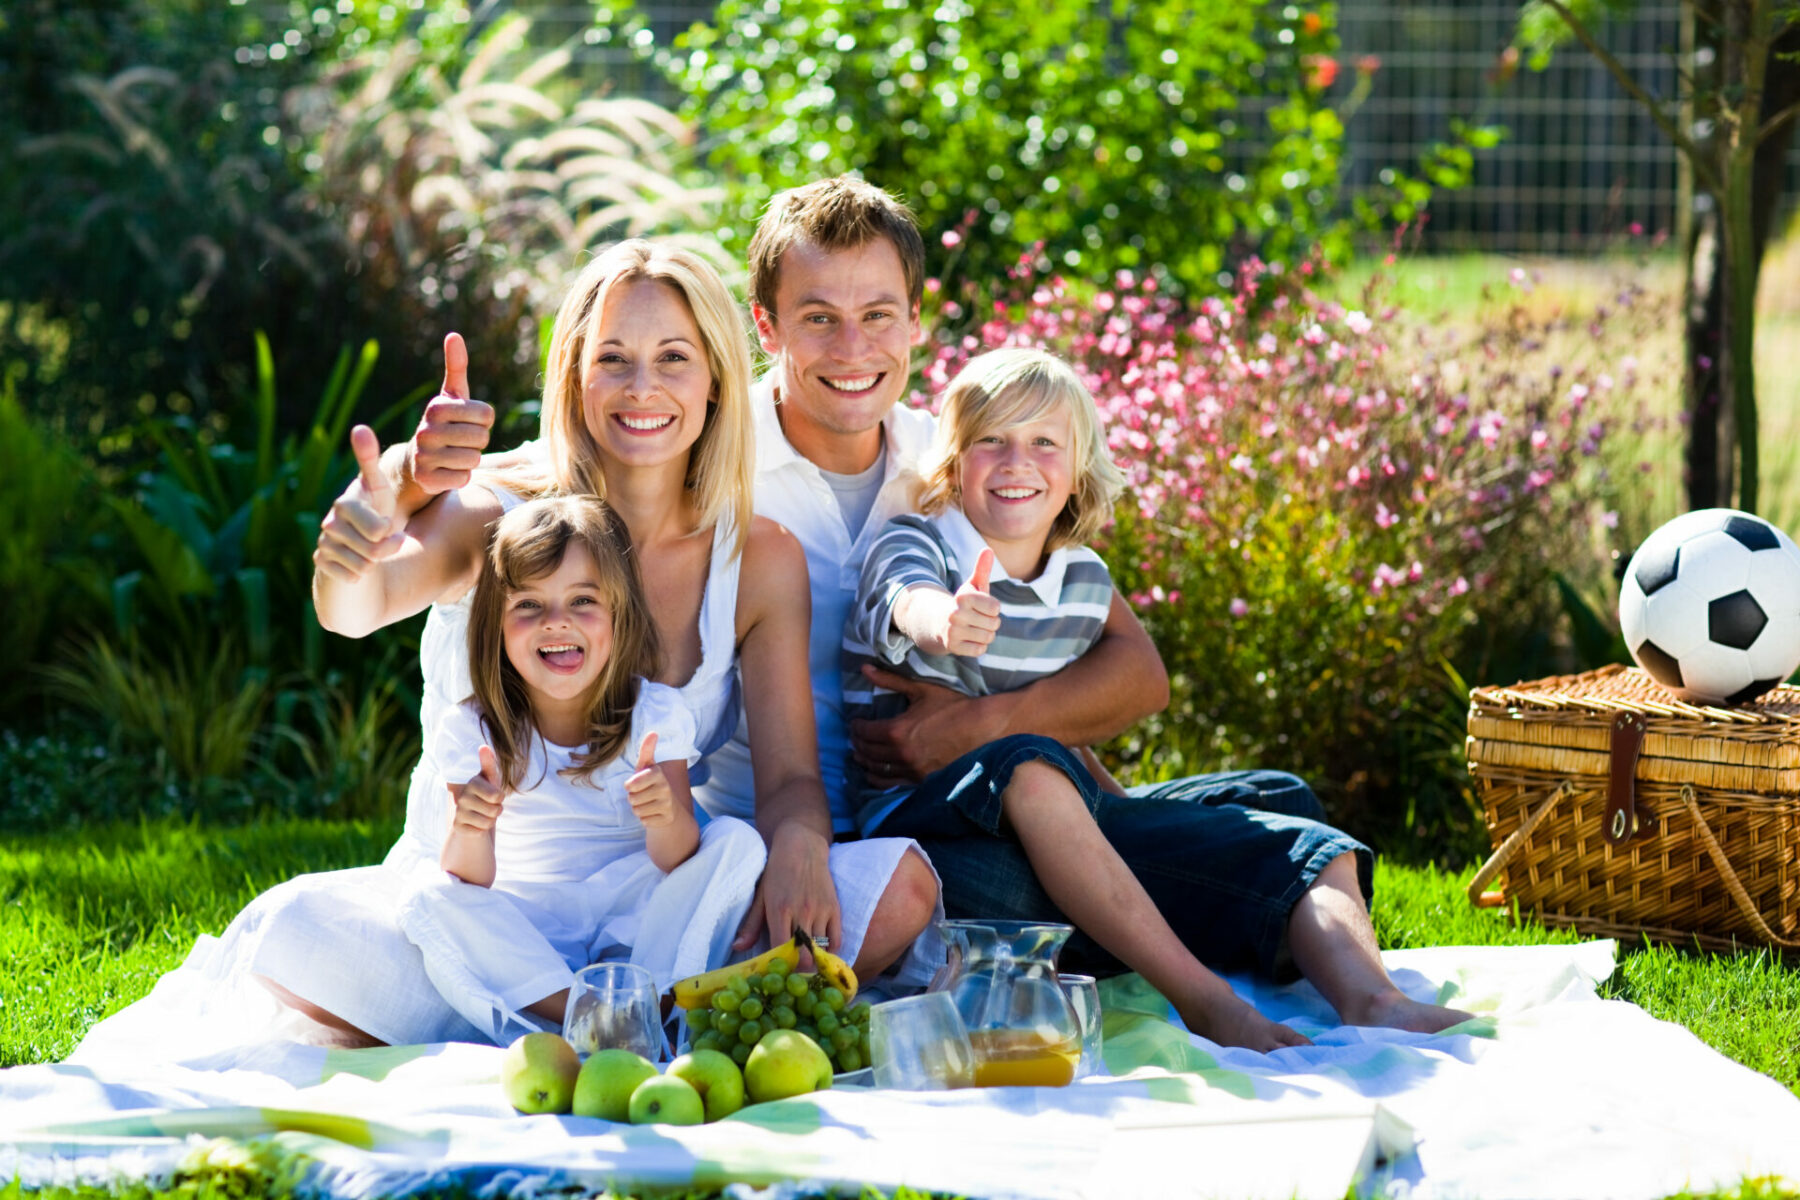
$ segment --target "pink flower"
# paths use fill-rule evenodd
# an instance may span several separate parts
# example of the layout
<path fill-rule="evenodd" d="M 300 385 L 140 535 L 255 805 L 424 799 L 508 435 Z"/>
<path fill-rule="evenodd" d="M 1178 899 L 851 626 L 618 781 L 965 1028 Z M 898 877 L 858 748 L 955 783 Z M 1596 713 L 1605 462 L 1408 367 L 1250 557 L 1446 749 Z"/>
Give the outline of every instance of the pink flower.
<path fill-rule="evenodd" d="M 1246 615 L 1249 611 L 1249 606 L 1242 598 L 1233 598 L 1230 602 L 1228 607 L 1231 617 L 1240 618 Z"/>
<path fill-rule="evenodd" d="M 1365 336 L 1373 329 L 1373 322 L 1368 316 L 1359 310 L 1352 310 L 1345 315 L 1345 324 L 1350 331 L 1359 337 Z"/>

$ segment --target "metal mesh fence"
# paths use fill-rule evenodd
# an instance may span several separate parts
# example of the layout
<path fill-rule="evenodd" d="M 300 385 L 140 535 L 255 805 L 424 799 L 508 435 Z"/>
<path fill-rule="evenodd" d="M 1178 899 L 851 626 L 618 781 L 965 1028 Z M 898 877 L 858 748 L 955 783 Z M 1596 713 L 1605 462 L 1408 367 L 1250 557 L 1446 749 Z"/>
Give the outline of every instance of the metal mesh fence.
<path fill-rule="evenodd" d="M 1625 95 L 1603 66 L 1576 44 L 1564 47 L 1541 74 L 1523 66 L 1503 82 L 1500 54 L 1512 42 L 1519 5 L 1364 0 L 1340 6 L 1339 21 L 1346 69 L 1364 55 L 1380 59 L 1371 95 L 1347 125 L 1353 182 L 1367 184 L 1383 165 L 1413 163 L 1432 142 L 1448 138 L 1452 119 L 1505 127 L 1505 141 L 1477 156 L 1472 187 L 1434 196 L 1425 238 L 1433 247 L 1566 253 L 1594 249 L 1638 223 L 1647 232 L 1675 229 L 1678 198 L 1677 154 L 1641 107 Z M 1656 96 L 1673 95 L 1680 33 L 1678 4 L 1643 4 L 1634 19 L 1609 22 L 1597 30 L 1604 45 Z"/>

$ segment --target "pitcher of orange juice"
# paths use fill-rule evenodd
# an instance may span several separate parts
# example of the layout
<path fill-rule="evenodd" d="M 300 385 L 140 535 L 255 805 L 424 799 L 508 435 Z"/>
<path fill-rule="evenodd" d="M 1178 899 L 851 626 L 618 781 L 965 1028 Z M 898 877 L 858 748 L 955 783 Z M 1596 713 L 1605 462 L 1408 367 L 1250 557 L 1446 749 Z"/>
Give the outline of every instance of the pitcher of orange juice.
<path fill-rule="evenodd" d="M 1080 1022 L 1058 982 L 1057 956 L 1073 929 L 1069 925 L 996 920 L 946 920 L 937 926 L 949 949 L 948 962 L 930 988 L 949 992 L 968 1030 L 975 1059 L 975 1086 L 1064 1086 L 1072 1082 L 1081 1053 Z"/>

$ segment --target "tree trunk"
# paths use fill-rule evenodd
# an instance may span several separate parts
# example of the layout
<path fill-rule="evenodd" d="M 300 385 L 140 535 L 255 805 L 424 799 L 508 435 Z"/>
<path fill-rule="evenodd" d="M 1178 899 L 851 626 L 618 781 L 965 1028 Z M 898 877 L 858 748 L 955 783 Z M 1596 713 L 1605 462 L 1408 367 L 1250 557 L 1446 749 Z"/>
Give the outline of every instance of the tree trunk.
<path fill-rule="evenodd" d="M 1740 408 L 1728 387 L 1739 379 L 1726 377 L 1727 362 L 1735 357 L 1727 340 L 1728 257 L 1725 249 L 1724 198 L 1714 196 L 1709 210 L 1696 214 L 1687 247 L 1684 403 L 1688 425 L 1686 451 L 1687 496 L 1689 508 L 1755 505 L 1756 479 L 1744 474 L 1741 499 L 1737 494 Z M 1784 167 L 1795 124 L 1791 119 L 1756 148 L 1749 183 L 1738 182 L 1749 194 L 1747 225 L 1740 210 L 1739 227 L 1744 249 L 1741 335 L 1753 339 L 1756 281 L 1783 188 Z M 1760 117 L 1763 122 L 1800 101 L 1800 63 L 1782 58 L 1800 52 L 1799 26 L 1787 30 L 1767 52 Z M 1696 30 L 1699 45 L 1717 45 L 1718 5 L 1700 0 Z M 1753 340 L 1744 353 L 1747 372 L 1753 372 Z M 1751 413 L 1753 417 L 1754 375 L 1741 379 L 1751 387 Z M 1748 430 L 1750 455 L 1755 455 L 1755 429 Z"/>

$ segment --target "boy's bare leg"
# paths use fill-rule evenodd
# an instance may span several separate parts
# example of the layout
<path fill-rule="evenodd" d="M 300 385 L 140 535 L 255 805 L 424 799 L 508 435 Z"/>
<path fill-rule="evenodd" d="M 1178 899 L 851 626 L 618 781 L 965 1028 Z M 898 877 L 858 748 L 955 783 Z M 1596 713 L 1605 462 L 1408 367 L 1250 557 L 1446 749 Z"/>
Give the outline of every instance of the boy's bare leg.
<path fill-rule="evenodd" d="M 1173 1003 L 1189 1029 L 1216 1042 L 1265 1052 L 1282 1047 L 1311 1044 L 1301 1033 L 1263 1017 L 1186 949 L 1128 866 L 1103 835 L 1079 793 L 1061 770 L 1034 760 L 1017 766 L 1002 796 L 1003 811 L 1047 894 L 1072 922 L 1132 970 L 1137 971 Z"/>
<path fill-rule="evenodd" d="M 1344 1024 L 1391 1027 L 1417 1032 L 1436 1032 L 1471 1018 L 1468 1012 L 1408 999 L 1393 983 L 1380 959 L 1378 944 L 1358 882 L 1355 855 L 1346 852 L 1329 862 L 1297 904 L 1289 920 L 1288 933 L 1295 965 L 1337 1011 Z"/>
<path fill-rule="evenodd" d="M 933 919 L 938 897 L 938 881 L 933 869 L 915 849 L 909 849 L 902 856 L 872 915 L 856 960 L 851 966 L 859 979 L 873 979 L 900 957 Z"/>

